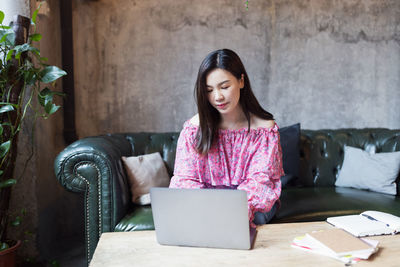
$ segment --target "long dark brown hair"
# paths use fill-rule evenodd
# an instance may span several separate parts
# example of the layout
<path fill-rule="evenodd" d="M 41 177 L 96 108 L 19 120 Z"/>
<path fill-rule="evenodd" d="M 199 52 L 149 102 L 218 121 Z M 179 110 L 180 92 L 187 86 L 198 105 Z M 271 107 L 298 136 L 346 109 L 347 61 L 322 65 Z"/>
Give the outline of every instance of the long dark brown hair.
<path fill-rule="evenodd" d="M 239 103 L 241 106 L 248 123 L 248 131 L 250 131 L 250 114 L 253 114 L 263 119 L 270 120 L 274 120 L 273 115 L 262 108 L 253 93 L 247 73 L 241 60 L 237 54 L 233 51 L 228 49 L 221 49 L 212 52 L 206 56 L 200 66 L 194 90 L 197 103 L 200 125 L 197 135 L 197 151 L 202 154 L 206 154 L 210 149 L 217 135 L 218 129 L 221 119 L 219 112 L 209 103 L 207 93 L 206 76 L 212 71 L 218 68 L 228 71 L 240 81 L 242 73 L 244 76 L 244 86 L 240 91 L 240 96 Z"/>

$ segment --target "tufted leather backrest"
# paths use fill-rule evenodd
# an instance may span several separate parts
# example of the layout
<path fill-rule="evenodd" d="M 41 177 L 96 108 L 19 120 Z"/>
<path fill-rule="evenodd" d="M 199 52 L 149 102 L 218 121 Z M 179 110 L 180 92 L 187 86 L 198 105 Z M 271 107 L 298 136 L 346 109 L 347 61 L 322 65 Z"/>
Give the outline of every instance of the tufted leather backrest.
<path fill-rule="evenodd" d="M 179 136 L 179 132 L 170 132 L 166 133 L 134 133 L 126 134 L 126 139 L 130 142 L 133 153 L 133 156 L 141 155 L 150 153 L 159 152 L 165 163 L 170 177 L 172 177 L 175 160 L 175 157 L 177 142 Z"/>
<path fill-rule="evenodd" d="M 360 148 L 370 152 L 389 152 L 400 151 L 400 130 L 393 130 L 378 128 L 367 128 L 365 129 L 347 129 L 325 130 L 302 130 L 300 149 L 300 183 L 305 186 L 333 186 L 343 163 L 345 145 Z"/>
<path fill-rule="evenodd" d="M 367 128 L 363 129 L 346 129 L 324 130 L 301 130 L 300 155 L 300 178 L 299 184 L 305 186 L 333 186 L 343 162 L 344 150 L 344 145 L 356 147 L 369 151 L 375 151 L 375 153 L 400 151 L 400 130 L 394 130 L 379 128 Z M 126 134 L 126 137 L 129 141 L 132 147 L 133 155 L 138 155 L 159 152 L 166 163 L 169 174 L 172 177 L 175 160 L 176 147 L 179 133 L 175 132 L 167 133 L 136 133 Z"/>

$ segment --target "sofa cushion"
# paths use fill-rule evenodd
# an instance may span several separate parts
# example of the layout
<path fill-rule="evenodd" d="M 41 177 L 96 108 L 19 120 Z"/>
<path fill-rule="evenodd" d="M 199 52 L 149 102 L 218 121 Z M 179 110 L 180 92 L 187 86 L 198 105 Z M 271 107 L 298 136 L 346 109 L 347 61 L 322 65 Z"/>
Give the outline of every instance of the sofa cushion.
<path fill-rule="evenodd" d="M 147 206 L 136 206 L 133 211 L 127 214 L 115 227 L 114 231 L 119 232 L 139 231 L 144 230 L 154 230 L 154 225 L 151 206 L 149 205 L 145 205 Z"/>
<path fill-rule="evenodd" d="M 374 210 L 387 212 L 400 217 L 400 198 L 390 195 L 378 193 L 370 191 L 341 187 L 305 187 L 303 188 L 288 188 L 283 190 L 280 198 L 281 202 L 281 206 L 272 222 L 280 223 L 285 222 L 297 222 L 325 220 L 327 217 L 354 214 L 359 214 L 366 210 Z"/>
<path fill-rule="evenodd" d="M 400 168 L 400 151 L 394 152 L 371 154 L 361 149 L 349 146 L 345 146 L 344 153 L 344 161 L 338 177 L 335 183 L 336 186 L 349 187 L 374 191 L 387 194 L 396 195 L 396 185 L 395 181 L 398 176 Z"/>
<path fill-rule="evenodd" d="M 300 147 L 299 149 L 300 141 L 300 122 L 291 126 L 283 127 L 279 129 L 281 145 L 282 149 L 282 155 L 283 167 L 285 174 L 281 179 L 282 183 L 282 187 L 283 187 L 292 180 L 299 177 L 300 155 Z"/>
<path fill-rule="evenodd" d="M 375 210 L 390 213 L 400 217 L 400 198 L 396 198 L 395 196 L 368 191 L 350 188 L 332 187 L 306 187 L 304 188 L 287 188 L 283 190 L 280 198 L 281 206 L 271 223 L 301 222 L 312 221 L 323 221 L 328 217 L 355 214 L 359 214 L 366 210 Z M 150 205 L 145 206 L 137 206 L 133 212 L 127 214 L 118 224 L 115 228 L 115 231 L 125 231 L 154 230 L 154 224 Z"/>

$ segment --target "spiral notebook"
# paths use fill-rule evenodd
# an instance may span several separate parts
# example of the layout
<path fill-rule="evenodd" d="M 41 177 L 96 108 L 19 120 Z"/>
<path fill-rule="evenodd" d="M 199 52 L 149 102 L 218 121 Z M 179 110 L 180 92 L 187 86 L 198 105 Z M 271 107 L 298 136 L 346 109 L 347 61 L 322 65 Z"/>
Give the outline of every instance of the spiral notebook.
<path fill-rule="evenodd" d="M 400 217 L 387 213 L 376 211 L 366 211 L 358 215 L 352 215 L 331 217 L 327 218 L 327 222 L 352 234 L 358 237 L 380 235 L 395 234 L 400 231 Z"/>

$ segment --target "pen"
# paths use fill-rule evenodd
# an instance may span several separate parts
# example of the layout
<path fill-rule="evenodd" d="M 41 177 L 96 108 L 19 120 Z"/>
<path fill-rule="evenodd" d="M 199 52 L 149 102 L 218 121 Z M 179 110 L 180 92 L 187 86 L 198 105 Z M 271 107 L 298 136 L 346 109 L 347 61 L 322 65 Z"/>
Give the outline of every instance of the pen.
<path fill-rule="evenodd" d="M 363 216 L 369 219 L 370 220 L 377 221 L 379 221 L 371 216 L 364 214 L 361 215 Z M 389 224 L 384 224 L 388 227 L 389 227 Z"/>
<path fill-rule="evenodd" d="M 377 221 L 379 221 L 374 218 L 368 215 L 364 214 L 361 215 L 371 220 Z"/>

